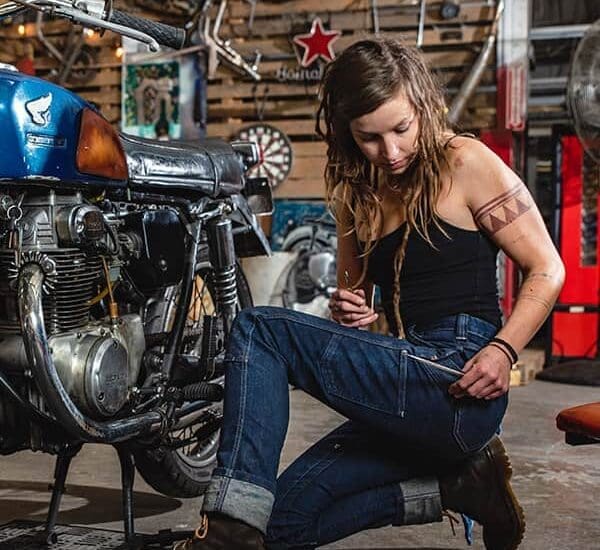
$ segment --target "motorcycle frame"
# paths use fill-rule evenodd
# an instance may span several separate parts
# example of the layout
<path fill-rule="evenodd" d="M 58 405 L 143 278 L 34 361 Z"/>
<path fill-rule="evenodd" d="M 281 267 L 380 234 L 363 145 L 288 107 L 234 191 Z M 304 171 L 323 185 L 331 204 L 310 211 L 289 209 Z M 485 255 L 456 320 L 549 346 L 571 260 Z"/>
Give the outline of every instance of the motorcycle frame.
<path fill-rule="evenodd" d="M 56 418 L 52 418 L 21 398 L 4 375 L 0 376 L 0 385 L 4 387 L 9 398 L 19 405 L 34 422 L 58 425 L 77 441 L 113 444 L 154 433 L 162 433 L 175 423 L 182 425 L 187 414 L 206 406 L 206 402 L 180 407 L 170 405 L 168 416 L 158 408 L 125 418 L 101 422 L 92 419 L 83 414 L 71 399 L 63 386 L 53 362 L 44 323 L 42 300 L 45 274 L 41 265 L 31 262 L 22 266 L 17 281 L 18 303 L 26 354 L 42 396 Z M 169 205 L 175 208 L 187 233 L 186 253 L 182 281 L 181 302 L 176 311 L 173 327 L 167 339 L 160 375 L 163 388 L 169 386 L 182 338 L 193 287 L 201 234 L 204 227 L 213 220 L 226 217 L 237 218 L 237 234 L 253 234 L 252 250 L 246 255 L 263 254 L 270 255 L 270 247 L 253 214 L 267 213 L 264 208 L 273 209 L 269 194 L 263 182 L 241 197 L 234 194 L 226 198 L 198 196 L 198 185 L 186 196 L 165 195 L 154 187 L 150 187 L 150 192 L 119 188 L 106 188 L 107 198 L 149 204 Z M 72 0 L 18 0 L 0 5 L 0 18 L 16 14 L 28 8 L 60 16 L 94 28 L 105 28 L 147 44 L 151 50 L 159 49 L 156 40 L 144 32 L 110 22 L 112 5 L 102 0 L 91 0 L 83 6 Z M 253 194 L 264 211 L 253 213 L 247 201 Z M 232 249 L 230 256 L 239 257 L 244 255 Z M 220 247 L 220 242 L 209 242 L 209 247 Z M 161 405 L 166 401 L 159 399 Z"/>

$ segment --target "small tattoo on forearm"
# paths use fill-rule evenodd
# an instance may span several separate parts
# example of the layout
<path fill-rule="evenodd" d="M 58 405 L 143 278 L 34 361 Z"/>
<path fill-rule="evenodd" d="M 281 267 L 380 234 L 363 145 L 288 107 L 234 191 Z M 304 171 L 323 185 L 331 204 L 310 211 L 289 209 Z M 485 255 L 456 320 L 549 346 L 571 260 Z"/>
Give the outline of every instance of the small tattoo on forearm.
<path fill-rule="evenodd" d="M 478 209 L 474 214 L 475 222 L 485 229 L 489 234 L 493 235 L 514 221 L 522 215 L 531 209 L 533 204 L 525 186 L 518 183 L 515 187 L 489 201 Z"/>

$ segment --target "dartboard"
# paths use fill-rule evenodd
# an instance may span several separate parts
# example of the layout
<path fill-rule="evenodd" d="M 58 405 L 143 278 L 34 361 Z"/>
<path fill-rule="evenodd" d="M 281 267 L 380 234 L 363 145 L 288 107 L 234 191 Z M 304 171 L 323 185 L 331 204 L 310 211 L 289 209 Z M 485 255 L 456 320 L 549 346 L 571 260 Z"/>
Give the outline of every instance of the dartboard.
<path fill-rule="evenodd" d="M 251 141 L 258 144 L 260 152 L 260 158 L 259 163 L 248 172 L 252 176 L 266 177 L 273 189 L 284 181 L 291 171 L 293 155 L 292 149 L 292 145 L 287 135 L 277 128 L 271 125 L 265 124 L 256 124 L 246 127 L 239 131 L 235 136 L 235 140 Z"/>

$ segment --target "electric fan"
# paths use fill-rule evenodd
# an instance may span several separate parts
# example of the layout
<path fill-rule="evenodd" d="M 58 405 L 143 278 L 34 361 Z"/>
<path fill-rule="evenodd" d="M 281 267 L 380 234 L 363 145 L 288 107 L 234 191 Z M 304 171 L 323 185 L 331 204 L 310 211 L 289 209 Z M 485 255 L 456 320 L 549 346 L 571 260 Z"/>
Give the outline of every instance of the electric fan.
<path fill-rule="evenodd" d="M 578 44 L 574 57 L 568 85 L 567 96 L 569 107 L 577 134 L 585 150 L 595 162 L 600 164 L 600 19 L 590 26 Z"/>
<path fill-rule="evenodd" d="M 567 100 L 574 127 L 578 137 L 585 151 L 589 157 L 596 165 L 596 169 L 600 171 L 600 19 L 590 26 L 579 42 L 573 58 L 567 90 Z M 539 373 L 536 378 L 543 380 L 581 385 L 600 386 L 600 363 L 597 357 L 593 359 L 576 359 L 563 362 L 545 369 Z"/>

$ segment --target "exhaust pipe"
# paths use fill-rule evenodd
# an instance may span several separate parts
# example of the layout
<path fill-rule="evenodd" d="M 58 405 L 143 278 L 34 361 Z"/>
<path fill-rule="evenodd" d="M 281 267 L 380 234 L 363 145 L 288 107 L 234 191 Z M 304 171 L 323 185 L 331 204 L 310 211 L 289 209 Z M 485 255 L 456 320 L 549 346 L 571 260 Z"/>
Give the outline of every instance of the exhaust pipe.
<path fill-rule="evenodd" d="M 101 443 L 116 443 L 158 430 L 163 425 L 163 416 L 158 412 L 152 411 L 124 419 L 102 422 L 95 421 L 84 415 L 73 402 L 62 384 L 52 358 L 44 323 L 42 300 L 44 273 L 40 265 L 31 262 L 24 265 L 20 271 L 18 281 L 18 304 L 23 338 L 26 354 L 35 379 L 42 395 L 57 420 L 69 434 L 80 440 Z"/>

